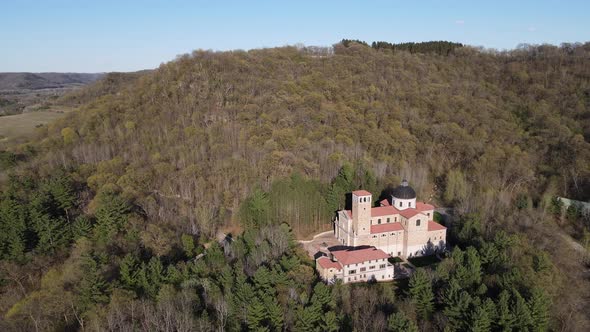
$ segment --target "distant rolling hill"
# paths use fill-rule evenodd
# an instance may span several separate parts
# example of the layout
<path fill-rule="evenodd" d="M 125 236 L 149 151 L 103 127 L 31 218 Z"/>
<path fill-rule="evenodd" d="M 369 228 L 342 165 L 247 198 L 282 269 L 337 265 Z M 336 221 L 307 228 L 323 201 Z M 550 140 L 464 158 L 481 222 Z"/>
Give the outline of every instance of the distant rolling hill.
<path fill-rule="evenodd" d="M 93 82 L 105 75 L 101 73 L 0 73 L 0 91 L 11 91 L 32 90 L 47 89 L 64 88 L 83 85 Z"/>
<path fill-rule="evenodd" d="M 102 73 L 14 73 L 0 73 L 0 116 L 21 114 L 21 113 L 48 109 L 50 105 L 54 104 L 58 98 L 70 92 L 86 85 L 92 83 L 106 75 Z"/>

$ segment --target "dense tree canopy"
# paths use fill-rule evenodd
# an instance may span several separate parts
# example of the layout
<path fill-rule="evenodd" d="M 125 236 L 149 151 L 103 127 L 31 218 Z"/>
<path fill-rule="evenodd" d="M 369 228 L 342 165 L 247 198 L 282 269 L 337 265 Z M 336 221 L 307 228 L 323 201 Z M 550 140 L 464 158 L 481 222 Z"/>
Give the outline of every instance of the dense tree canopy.
<path fill-rule="evenodd" d="M 297 47 L 227 52 L 196 51 L 146 73 L 107 75 L 104 80 L 63 100 L 80 108 L 60 121 L 41 128 L 35 141 L 0 151 L 0 330 L 202 330 L 435 331 L 577 330 L 589 324 L 587 315 L 589 290 L 579 246 L 590 243 L 590 221 L 579 207 L 565 208 L 555 196 L 586 200 L 590 197 L 590 44 L 524 46 L 503 53 L 440 42 L 400 45 L 344 41 L 329 49 Z M 346 192 L 363 187 L 379 197 L 406 177 L 424 201 L 454 208 L 455 218 L 448 238 L 454 249 L 437 265 L 420 269 L 406 282 L 326 286 L 319 282 L 311 261 L 298 247 L 294 239 L 328 229 L 335 210 L 346 206 Z M 575 234 L 577 243 L 566 235 Z"/>

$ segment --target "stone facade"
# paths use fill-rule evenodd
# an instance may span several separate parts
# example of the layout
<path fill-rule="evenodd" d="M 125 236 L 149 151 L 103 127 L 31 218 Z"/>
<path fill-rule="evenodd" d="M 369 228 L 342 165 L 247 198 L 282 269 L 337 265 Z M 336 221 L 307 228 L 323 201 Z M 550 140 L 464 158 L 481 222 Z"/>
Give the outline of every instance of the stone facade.
<path fill-rule="evenodd" d="M 390 255 L 379 249 L 372 247 L 367 248 L 351 248 L 340 250 L 336 250 L 329 253 L 329 256 L 322 256 L 316 260 L 316 268 L 322 279 L 330 283 L 340 280 L 344 283 L 348 283 L 374 281 L 391 281 L 394 277 L 394 267 L 389 261 Z"/>
<path fill-rule="evenodd" d="M 334 222 L 334 233 L 339 242 L 346 246 L 354 247 L 363 246 L 373 246 L 393 256 L 410 257 L 432 254 L 437 251 L 444 250 L 446 246 L 446 227 L 433 221 L 434 213 L 434 206 L 421 202 L 417 202 L 414 190 L 405 183 L 394 190 L 391 202 L 386 199 L 380 202 L 378 207 L 373 207 L 371 192 L 360 190 L 352 192 L 352 210 L 342 210 L 338 212 Z M 396 191 L 401 197 L 396 198 Z"/>

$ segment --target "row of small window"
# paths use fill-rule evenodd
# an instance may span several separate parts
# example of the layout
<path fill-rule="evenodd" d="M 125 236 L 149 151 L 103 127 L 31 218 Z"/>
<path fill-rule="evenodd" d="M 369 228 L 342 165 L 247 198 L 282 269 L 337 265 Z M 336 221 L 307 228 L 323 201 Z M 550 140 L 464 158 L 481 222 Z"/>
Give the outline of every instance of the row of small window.
<path fill-rule="evenodd" d="M 367 268 L 363 267 L 359 269 L 361 273 L 366 271 L 367 269 Z M 386 264 L 383 264 L 379 265 L 379 268 L 382 269 L 386 268 Z M 349 270 L 349 274 L 356 274 L 356 269 L 354 270 Z M 369 268 L 368 269 L 371 270 L 375 269 L 375 266 L 369 266 Z"/>
<path fill-rule="evenodd" d="M 386 237 L 387 235 L 387 233 L 384 233 L 380 236 L 382 237 Z M 391 236 L 398 235 L 396 233 L 392 233 L 390 234 Z M 376 235 L 374 235 L 371 237 L 375 238 L 379 237 Z"/>
<path fill-rule="evenodd" d="M 375 262 L 384 261 L 387 259 L 376 259 Z M 350 265 L 346 265 L 346 267 L 351 267 L 352 265 L 351 263 Z M 353 264 L 356 266 L 354 267 L 358 267 L 358 263 Z M 368 263 L 371 263 L 372 261 L 373 260 L 369 260 Z"/>
<path fill-rule="evenodd" d="M 418 219 L 416 222 L 416 226 L 420 226 L 420 222 L 422 222 Z M 381 218 L 377 219 L 377 224 L 381 224 L 381 219 L 379 219 Z M 387 218 L 386 221 L 388 223 L 390 223 L 390 218 Z M 394 220 L 394 222 L 397 222 L 397 217 L 395 217 Z"/>
<path fill-rule="evenodd" d="M 357 279 L 357 277 L 355 276 L 353 277 L 348 277 L 348 282 L 352 281 L 356 281 Z M 359 276 L 359 278 L 366 278 L 366 275 L 361 275 L 363 276 Z M 382 275 L 381 278 L 384 279 L 385 279 L 385 275 Z M 388 275 L 388 278 L 391 278 L 391 275 Z M 352 278 L 354 279 L 351 279 Z"/>
<path fill-rule="evenodd" d="M 366 197 L 361 197 L 359 198 L 359 202 L 370 202 L 370 197 L 368 196 Z"/>
<path fill-rule="evenodd" d="M 387 219 L 386 217 L 386 222 L 389 223 L 391 222 L 391 218 L 389 216 Z M 380 217 L 378 220 L 377 218 L 377 223 L 380 224 L 381 224 L 382 221 Z M 397 222 L 397 217 L 394 217 L 394 222 Z"/>
<path fill-rule="evenodd" d="M 401 201 L 399 203 L 399 207 L 403 207 L 403 205 Z M 408 207 L 411 207 L 411 202 L 408 202 Z"/>

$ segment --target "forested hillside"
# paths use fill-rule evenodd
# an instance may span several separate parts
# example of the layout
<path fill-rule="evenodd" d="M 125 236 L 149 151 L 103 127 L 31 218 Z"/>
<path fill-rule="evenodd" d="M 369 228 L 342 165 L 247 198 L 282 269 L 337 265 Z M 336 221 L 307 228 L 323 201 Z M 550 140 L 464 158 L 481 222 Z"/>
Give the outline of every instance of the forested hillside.
<path fill-rule="evenodd" d="M 0 328 L 11 330 L 259 330 L 386 331 L 547 330 L 578 331 L 590 324 L 587 314 L 590 303 L 586 253 L 590 236 L 590 221 L 577 210 L 562 211 L 554 199 L 557 195 L 582 200 L 590 200 L 590 44 L 527 46 L 507 52 L 485 51 L 450 43 L 393 46 L 386 43 L 367 45 L 348 40 L 331 48 L 282 48 L 227 52 L 194 51 L 147 73 L 108 75 L 101 81 L 63 100 L 80 110 L 40 130 L 37 139 L 25 145 L 7 146 L 0 156 L 2 190 L 0 206 L 1 314 Z M 452 254 L 435 267 L 418 271 L 408 283 L 323 286 L 314 273 L 313 262 L 301 252 L 294 240 L 329 228 L 333 212 L 344 205 L 346 192 L 363 187 L 376 195 L 407 177 L 422 200 L 454 208 L 457 217 L 451 229 Z M 579 246 L 572 245 L 567 232 L 574 236 Z"/>

